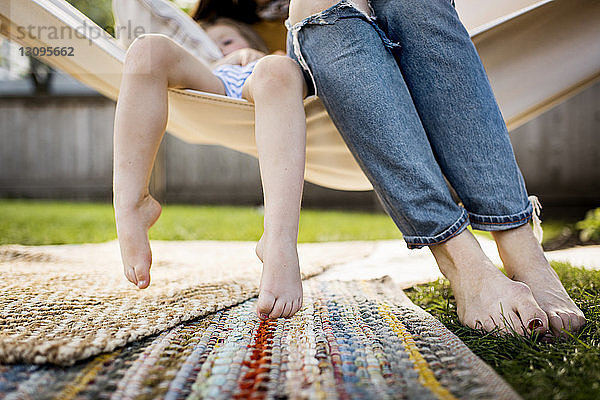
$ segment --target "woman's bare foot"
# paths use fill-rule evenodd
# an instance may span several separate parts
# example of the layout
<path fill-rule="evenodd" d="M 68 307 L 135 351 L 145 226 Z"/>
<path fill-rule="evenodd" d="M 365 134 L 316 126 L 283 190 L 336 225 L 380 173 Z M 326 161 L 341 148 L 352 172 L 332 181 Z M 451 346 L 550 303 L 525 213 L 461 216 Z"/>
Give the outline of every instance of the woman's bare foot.
<path fill-rule="evenodd" d="M 159 217 L 161 212 L 161 206 L 153 197 L 148 194 L 137 204 L 130 206 L 124 206 L 115 204 L 115 215 L 117 230 L 125 276 L 131 282 L 141 289 L 148 287 L 150 283 L 150 274 L 149 272 L 152 261 L 152 257 L 148 237 L 148 230 L 156 221 Z"/>
<path fill-rule="evenodd" d="M 550 322 L 550 327 L 556 336 L 566 336 L 564 330 L 572 332 L 578 331 L 586 322 L 585 318 L 582 312 L 574 303 L 565 290 L 556 273 L 549 264 L 544 255 L 541 246 L 535 238 L 529 225 L 526 224 L 517 228 L 492 233 L 496 243 L 507 274 L 513 280 L 527 284 L 530 288 L 536 301 L 545 312 Z"/>
<path fill-rule="evenodd" d="M 257 304 L 257 313 L 260 319 L 284 317 L 292 317 L 302 306 L 303 295 L 296 241 L 281 240 L 277 238 L 272 240 L 266 240 L 264 234 L 257 244 L 256 253 L 263 263 L 263 268 Z"/>
<path fill-rule="evenodd" d="M 534 331 L 545 332 L 548 328 L 548 320 L 546 315 L 536 302 L 529 288 L 525 284 L 512 281 L 496 268 L 483 252 L 479 244 L 470 232 L 466 230 L 455 237 L 442 244 L 435 245 L 430 247 L 441 271 L 450 281 L 456 299 L 458 316 L 462 323 L 472 328 L 483 329 L 489 332 L 497 328 L 502 332 L 508 334 L 516 333 L 520 335 L 527 335 Z"/>

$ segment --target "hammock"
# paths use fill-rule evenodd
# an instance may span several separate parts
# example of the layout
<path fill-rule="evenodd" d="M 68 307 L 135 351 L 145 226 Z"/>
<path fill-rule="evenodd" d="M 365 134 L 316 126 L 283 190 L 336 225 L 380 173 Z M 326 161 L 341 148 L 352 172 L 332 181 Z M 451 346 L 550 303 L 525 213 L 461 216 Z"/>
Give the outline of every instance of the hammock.
<path fill-rule="evenodd" d="M 600 79 L 600 23 L 600 2 L 592 0 L 558 0 L 552 1 L 506 0 L 492 6 L 478 0 L 457 0 L 457 9 L 475 44 L 483 62 L 508 127 L 513 129 L 577 93 Z M 73 57 L 60 56 L 40 57 L 44 62 L 67 73 L 111 99 L 117 100 L 125 52 L 125 48 L 112 37 L 64 0 L 3 0 L 0 4 L 0 34 L 24 46 L 35 47 L 74 47 Z M 169 89 L 169 111 L 168 132 L 190 143 L 220 145 L 257 157 L 254 140 L 254 106 L 248 102 L 188 89 Z M 371 190 L 371 186 L 329 118 L 320 100 L 313 95 L 304 101 L 307 118 L 307 154 L 305 180 L 313 183 L 338 190 Z M 33 25 L 46 28 L 43 32 L 22 29 Z M 49 37 L 50 28 L 60 31 L 58 37 Z"/>

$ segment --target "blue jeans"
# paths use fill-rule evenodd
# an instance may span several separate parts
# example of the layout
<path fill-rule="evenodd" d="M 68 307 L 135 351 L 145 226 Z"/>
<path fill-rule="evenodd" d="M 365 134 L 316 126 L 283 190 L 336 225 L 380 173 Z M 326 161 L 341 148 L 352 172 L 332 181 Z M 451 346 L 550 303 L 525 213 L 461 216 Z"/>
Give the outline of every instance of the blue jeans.
<path fill-rule="evenodd" d="M 525 224 L 531 219 L 533 208 L 528 198 L 523 178 L 516 162 L 505 124 L 478 54 L 453 5 L 453 0 L 371 0 L 372 16 L 357 9 L 347 0 L 291 26 L 288 19 L 288 55 L 300 63 L 313 94 L 318 94 L 333 121 L 364 172 L 371 181 L 385 208 L 400 230 L 410 249 L 444 242 L 461 232 L 470 224 L 474 228 L 488 231 L 509 229 Z M 462 204 L 454 202 L 444 177 L 457 192 Z"/>

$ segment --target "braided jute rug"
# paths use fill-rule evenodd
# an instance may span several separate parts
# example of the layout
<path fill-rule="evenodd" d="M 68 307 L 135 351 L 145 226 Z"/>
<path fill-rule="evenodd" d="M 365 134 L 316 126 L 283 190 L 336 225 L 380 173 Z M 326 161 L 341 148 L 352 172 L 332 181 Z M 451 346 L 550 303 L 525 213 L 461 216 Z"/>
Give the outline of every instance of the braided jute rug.
<path fill-rule="evenodd" d="M 132 341 L 163 331 L 178 324 L 242 302 L 257 295 L 262 265 L 254 253 L 254 242 L 153 242 L 152 282 L 149 288 L 141 291 L 125 280 L 117 243 L 33 247 L 17 246 L 0 246 L 0 363 L 51 363 L 67 365 L 103 352 L 109 352 Z M 301 268 L 304 278 L 317 274 L 329 265 L 351 261 L 369 255 L 374 245 L 369 242 L 336 242 L 330 243 L 300 244 L 299 251 Z"/>
<path fill-rule="evenodd" d="M 396 285 L 385 279 L 374 281 L 319 281 L 312 279 L 304 282 L 304 307 L 292 318 L 260 322 L 254 314 L 255 298 L 204 317 L 183 323 L 163 332 L 67 368 L 45 365 L 0 365 L 0 395 L 8 400 L 23 399 L 169 399 L 345 399 L 519 399 L 518 395 L 441 323 L 411 302 Z"/>

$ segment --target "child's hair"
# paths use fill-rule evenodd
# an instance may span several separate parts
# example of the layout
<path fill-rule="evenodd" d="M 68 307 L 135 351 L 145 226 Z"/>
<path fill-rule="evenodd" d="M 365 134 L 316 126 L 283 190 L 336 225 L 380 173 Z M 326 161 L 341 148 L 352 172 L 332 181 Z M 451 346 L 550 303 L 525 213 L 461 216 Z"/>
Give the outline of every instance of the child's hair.
<path fill-rule="evenodd" d="M 260 21 L 257 11 L 258 7 L 256 0 L 198 0 L 195 7 L 190 12 L 190 14 L 195 21 L 202 21 L 213 20 L 219 17 L 226 17 L 249 24 L 252 24 Z"/>
<path fill-rule="evenodd" d="M 215 25 L 225 25 L 234 28 L 243 38 L 247 40 L 249 47 L 263 52 L 268 54 L 269 50 L 264 41 L 249 25 L 241 22 L 236 21 L 232 19 L 224 17 L 219 17 L 208 21 L 204 21 L 200 22 L 201 27 L 205 29 Z"/>

